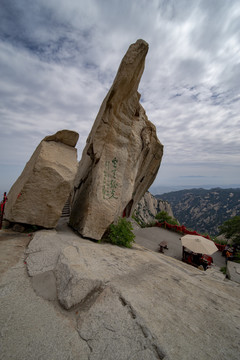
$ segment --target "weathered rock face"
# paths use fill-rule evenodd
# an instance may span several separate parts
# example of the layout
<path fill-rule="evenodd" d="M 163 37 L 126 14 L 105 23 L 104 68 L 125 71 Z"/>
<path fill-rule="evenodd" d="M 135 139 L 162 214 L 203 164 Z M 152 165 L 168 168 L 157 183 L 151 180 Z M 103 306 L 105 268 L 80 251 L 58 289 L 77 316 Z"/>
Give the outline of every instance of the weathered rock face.
<path fill-rule="evenodd" d="M 75 189 L 70 220 L 70 225 L 82 235 L 89 238 L 100 239 L 110 224 L 123 214 L 129 216 L 143 195 L 152 183 L 155 178 L 160 165 L 163 152 L 163 147 L 157 138 L 155 126 L 149 121 L 143 108 L 139 103 L 140 95 L 137 90 L 144 67 L 145 57 L 148 50 L 148 45 L 144 40 L 139 40 L 130 46 L 120 65 L 119 69 L 112 86 L 102 104 L 90 134 L 80 162 L 75 182 Z"/>
<path fill-rule="evenodd" d="M 240 264 L 235 262 L 229 261 L 227 263 L 227 274 L 229 279 L 236 282 L 240 284 Z"/>
<path fill-rule="evenodd" d="M 77 151 L 74 147 L 78 139 L 78 135 L 75 131 L 63 130 L 51 136 L 46 137 L 41 142 L 26 165 L 22 173 L 12 187 L 8 195 L 8 199 L 5 210 L 5 218 L 10 221 L 41 226 L 47 228 L 51 228 L 55 227 L 61 214 L 62 209 L 72 189 L 74 179 L 77 169 Z"/>
<path fill-rule="evenodd" d="M 239 307 L 240 285 L 234 282 L 226 280 L 220 271 L 214 268 L 203 271 L 168 256 L 151 251 L 138 245 L 140 235 L 131 249 L 105 244 L 99 244 L 85 240 L 73 233 L 68 233 L 44 230 L 36 233 L 28 248 L 26 261 L 29 274 L 32 278 L 32 283 L 37 294 L 45 299 L 55 298 L 70 312 L 64 312 L 76 317 L 79 341 L 85 340 L 91 352 L 85 350 L 71 359 L 110 360 L 121 359 L 150 360 L 157 359 L 186 360 L 199 359 L 199 354 L 205 359 L 217 360 L 222 359 L 238 360 L 240 348 L 239 335 L 240 311 Z M 39 317 L 39 312 L 33 313 L 34 305 L 40 301 L 35 299 L 28 305 L 28 317 L 35 319 L 33 330 Z M 15 317 L 18 309 L 16 301 L 9 311 L 15 310 L 11 322 L 15 328 L 19 317 Z M 9 352 L 9 331 L 2 331 L 3 335 L 2 339 Z M 7 321 L 9 317 L 2 305 L 0 309 L 1 319 Z M 147 240 L 151 238 L 153 229 L 143 229 Z M 154 228 L 159 235 L 156 245 L 160 240 L 162 229 Z M 17 289 L 15 277 L 13 283 L 14 295 Z M 39 343 L 39 336 L 37 332 L 35 343 Z M 2 291 L 3 300 L 7 291 Z M 174 237 L 176 241 L 179 245 L 179 237 Z M 19 339 L 16 346 L 22 346 Z M 30 335 L 28 341 L 34 342 Z M 53 327 L 54 334 L 58 327 Z M 19 337 L 23 332 L 17 331 Z M 4 280 L 3 285 L 9 285 Z M 63 319 L 62 311 L 59 316 Z M 49 356 L 42 356 L 45 360 Z M 77 326 L 75 322 L 71 327 Z M 68 331 L 65 336 L 70 336 Z M 21 338 L 26 338 L 25 333 Z"/>
<path fill-rule="evenodd" d="M 65 130 L 61 130 L 56 133 L 52 135 L 48 136 L 47 136 L 42 140 L 45 141 L 53 141 L 62 143 L 71 147 L 75 147 L 77 143 L 79 136 L 79 134 L 78 133 L 74 131 Z"/>
<path fill-rule="evenodd" d="M 160 199 L 155 198 L 151 193 L 147 191 L 137 205 L 134 211 L 135 216 L 140 222 L 145 223 L 149 223 L 155 220 L 155 216 L 160 212 L 163 211 L 167 212 L 168 216 L 174 217 L 170 204 L 166 201 L 164 201 Z"/>

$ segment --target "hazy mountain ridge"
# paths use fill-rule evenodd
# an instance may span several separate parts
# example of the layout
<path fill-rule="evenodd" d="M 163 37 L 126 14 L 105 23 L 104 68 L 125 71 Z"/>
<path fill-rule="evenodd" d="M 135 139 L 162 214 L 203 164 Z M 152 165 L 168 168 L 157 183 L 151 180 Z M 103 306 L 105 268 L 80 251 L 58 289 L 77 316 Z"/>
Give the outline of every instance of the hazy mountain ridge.
<path fill-rule="evenodd" d="M 240 214 L 240 188 L 228 188 L 230 189 L 215 188 L 208 190 L 200 188 L 201 189 L 190 189 L 171 192 L 159 195 L 155 195 L 155 197 L 169 202 L 175 216 L 182 225 L 202 233 L 208 232 L 211 235 L 217 235 L 219 231 L 218 228 L 222 223 L 232 217 Z"/>

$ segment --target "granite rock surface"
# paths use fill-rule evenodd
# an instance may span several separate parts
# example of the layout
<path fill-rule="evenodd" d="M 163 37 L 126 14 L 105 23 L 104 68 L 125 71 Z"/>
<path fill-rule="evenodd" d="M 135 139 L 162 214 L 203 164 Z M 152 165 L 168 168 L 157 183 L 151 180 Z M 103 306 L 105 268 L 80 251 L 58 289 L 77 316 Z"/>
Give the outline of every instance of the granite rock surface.
<path fill-rule="evenodd" d="M 89 359 L 173 359 L 198 359 L 200 353 L 203 358 L 215 360 L 222 359 L 238 359 L 240 347 L 239 334 L 240 309 L 239 305 L 240 285 L 215 275 L 210 270 L 205 272 L 167 256 L 148 250 L 136 244 L 131 250 L 107 244 L 100 244 L 82 239 L 75 234 L 69 235 L 50 232 L 47 242 L 47 231 L 38 233 L 38 239 L 30 245 L 31 249 L 26 260 L 29 274 L 46 274 L 46 289 L 49 285 L 52 295 L 53 275 L 55 276 L 56 295 L 58 301 L 68 312 L 76 314 L 76 328 L 81 340 L 84 340 L 90 350 Z M 49 256 L 45 262 L 42 259 L 42 249 L 44 254 L 52 254 L 53 261 Z M 46 298 L 47 290 L 43 292 L 42 283 L 39 292 Z M 52 272 L 50 277 L 49 271 L 50 267 Z M 42 270 L 38 264 L 42 264 Z"/>
<path fill-rule="evenodd" d="M 8 199 L 5 208 L 5 217 L 9 222 L 28 224 L 40 226 L 47 228 L 54 228 L 57 224 L 62 212 L 62 209 L 72 189 L 77 169 L 77 151 L 75 147 L 78 137 L 76 132 L 68 130 L 62 130 L 51 136 L 47 137 L 41 141 L 19 177 L 14 184 L 7 195 Z"/>
<path fill-rule="evenodd" d="M 144 109 L 140 103 L 140 95 L 137 90 L 144 69 L 145 59 L 148 49 L 148 45 L 144 40 L 139 40 L 130 46 L 121 63 L 112 86 L 102 104 L 86 143 L 79 166 L 75 182 L 70 225 L 83 236 L 97 240 L 101 239 L 109 225 L 117 220 L 119 216 L 130 216 L 139 201 L 156 177 L 160 164 L 164 148 L 157 138 L 155 126 L 149 121 Z"/>

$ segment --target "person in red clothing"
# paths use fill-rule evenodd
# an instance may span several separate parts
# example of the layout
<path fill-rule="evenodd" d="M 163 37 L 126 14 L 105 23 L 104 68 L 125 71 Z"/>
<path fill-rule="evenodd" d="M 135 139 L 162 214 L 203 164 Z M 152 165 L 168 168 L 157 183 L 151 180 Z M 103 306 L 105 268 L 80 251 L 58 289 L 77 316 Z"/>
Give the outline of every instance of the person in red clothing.
<path fill-rule="evenodd" d="M 231 248 L 229 248 L 226 252 L 226 263 L 228 260 L 232 260 L 233 258 L 233 252 Z"/>
<path fill-rule="evenodd" d="M 4 192 L 4 194 L 2 202 L 0 204 L 0 230 L 2 227 L 2 223 L 3 219 L 4 211 L 5 204 L 7 200 L 6 192 Z"/>

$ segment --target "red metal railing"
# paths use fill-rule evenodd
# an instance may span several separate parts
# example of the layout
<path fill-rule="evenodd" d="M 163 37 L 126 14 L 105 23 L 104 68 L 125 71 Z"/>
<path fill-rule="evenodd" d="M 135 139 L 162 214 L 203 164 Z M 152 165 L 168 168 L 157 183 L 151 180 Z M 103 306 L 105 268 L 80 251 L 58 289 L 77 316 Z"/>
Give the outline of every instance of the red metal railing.
<path fill-rule="evenodd" d="M 189 230 L 184 226 L 183 225 L 181 226 L 169 224 L 166 222 L 161 222 L 163 223 L 156 222 L 155 226 L 160 227 L 162 227 L 166 229 L 173 230 L 180 233 L 185 234 L 196 235 L 205 237 L 207 239 L 211 240 L 209 236 L 210 235 L 205 236 L 200 234 L 195 231 L 191 231 Z M 225 245 L 223 245 L 215 243 L 219 251 L 223 251 L 225 247 Z"/>
<path fill-rule="evenodd" d="M 2 228 L 2 224 L 4 212 L 5 205 L 7 200 L 6 192 L 4 192 L 3 199 L 1 203 L 0 204 L 0 229 Z"/>

